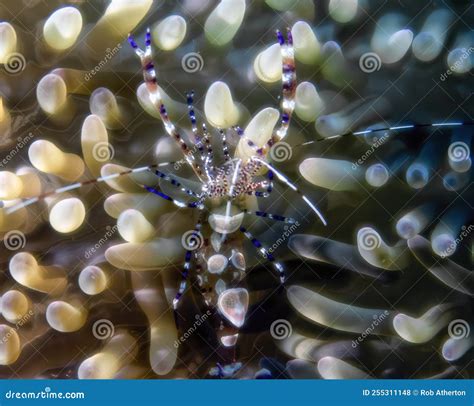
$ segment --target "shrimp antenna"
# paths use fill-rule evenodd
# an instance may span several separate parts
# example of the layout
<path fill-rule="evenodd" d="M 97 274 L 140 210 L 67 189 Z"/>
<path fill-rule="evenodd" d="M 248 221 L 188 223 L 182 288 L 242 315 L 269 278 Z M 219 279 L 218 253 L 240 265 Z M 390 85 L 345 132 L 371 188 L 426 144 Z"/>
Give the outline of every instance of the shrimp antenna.
<path fill-rule="evenodd" d="M 88 185 L 105 182 L 111 180 L 124 176 L 153 170 L 159 167 L 170 165 L 176 162 L 165 162 L 163 163 L 150 165 L 136 168 L 132 168 L 121 172 L 113 173 L 112 174 L 74 183 L 57 188 L 27 199 L 25 199 L 14 205 L 6 209 L 6 214 L 10 214 L 35 203 L 48 197 L 84 187 Z M 161 171 L 155 170 L 156 175 L 173 184 L 189 195 L 193 195 L 193 192 L 185 188 L 181 188 L 181 184 L 175 181 Z"/>
<path fill-rule="evenodd" d="M 310 201 L 284 174 L 278 171 L 275 167 L 268 163 L 256 157 L 252 157 L 251 160 L 259 162 L 265 166 L 275 174 L 278 180 L 285 184 L 297 193 L 301 195 L 302 198 L 305 202 L 317 215 L 323 224 L 327 227 L 327 222 L 322 214 L 319 210 L 315 205 L 315 204 Z"/>
<path fill-rule="evenodd" d="M 170 137 L 176 141 L 182 151 L 187 162 L 198 178 L 202 181 L 203 172 L 201 167 L 196 161 L 194 154 L 180 134 L 176 127 L 171 121 L 168 115 L 167 110 L 163 102 L 161 94 L 157 82 L 156 73 L 152 56 L 151 43 L 151 37 L 150 30 L 147 28 L 145 43 L 146 47 L 145 50 L 140 49 L 133 38 L 129 33 L 128 41 L 141 61 L 143 76 L 149 95 L 150 100 L 154 107 L 158 111 L 163 122 L 166 130 Z"/>
<path fill-rule="evenodd" d="M 436 128 L 439 127 L 449 127 L 470 126 L 474 125 L 473 121 L 463 121 L 458 122 L 448 122 L 432 123 L 418 124 L 402 125 L 390 127 L 372 129 L 368 129 L 361 131 L 344 133 L 306 142 L 296 146 L 302 146 L 312 144 L 318 142 L 325 141 L 342 137 L 351 136 L 358 136 L 387 131 L 400 131 L 412 129 L 432 127 Z"/>

